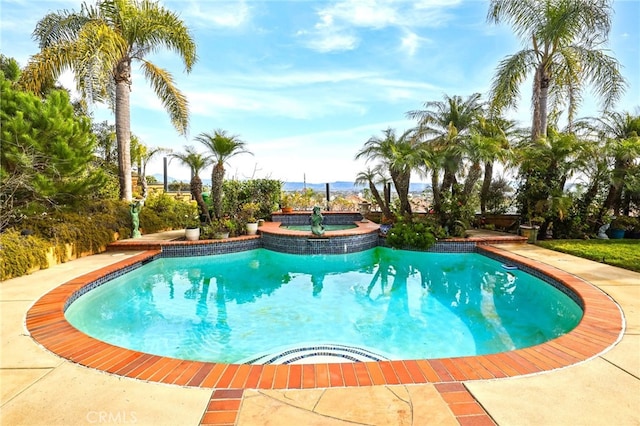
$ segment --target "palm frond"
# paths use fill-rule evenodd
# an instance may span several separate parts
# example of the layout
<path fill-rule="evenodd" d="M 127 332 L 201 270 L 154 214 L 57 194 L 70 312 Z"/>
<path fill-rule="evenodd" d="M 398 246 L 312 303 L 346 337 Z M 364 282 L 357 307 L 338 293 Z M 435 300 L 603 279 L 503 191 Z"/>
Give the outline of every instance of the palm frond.
<path fill-rule="evenodd" d="M 516 103 L 520 96 L 520 87 L 534 67 L 536 54 L 534 50 L 527 49 L 519 52 L 504 59 L 500 62 L 493 80 L 490 93 L 490 102 L 493 110 L 499 112 L 509 108 L 515 107 Z"/>
<path fill-rule="evenodd" d="M 154 91 L 169 114 L 172 122 L 174 126 L 182 136 L 188 132 L 188 122 L 189 118 L 188 103 L 186 96 L 177 88 L 170 73 L 148 61 L 142 60 L 142 67 L 145 77 L 150 83 Z"/>

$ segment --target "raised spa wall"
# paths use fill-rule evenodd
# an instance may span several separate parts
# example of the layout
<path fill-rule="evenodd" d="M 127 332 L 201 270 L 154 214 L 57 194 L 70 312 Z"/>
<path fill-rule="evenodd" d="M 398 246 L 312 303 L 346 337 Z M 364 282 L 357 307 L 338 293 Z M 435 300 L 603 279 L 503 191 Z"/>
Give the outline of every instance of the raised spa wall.
<path fill-rule="evenodd" d="M 370 249 L 379 245 L 379 226 L 370 222 L 362 222 L 363 217 L 360 213 L 346 212 L 323 212 L 323 225 L 337 225 L 356 224 L 358 228 L 336 231 L 328 231 L 322 236 L 313 235 L 310 231 L 297 231 L 280 228 L 280 226 L 301 225 L 310 225 L 310 212 L 295 212 L 290 214 L 274 213 L 272 217 L 272 222 L 268 223 L 261 227 L 262 247 L 274 251 L 293 254 L 311 255 L 316 254 L 342 254 L 358 252 Z"/>

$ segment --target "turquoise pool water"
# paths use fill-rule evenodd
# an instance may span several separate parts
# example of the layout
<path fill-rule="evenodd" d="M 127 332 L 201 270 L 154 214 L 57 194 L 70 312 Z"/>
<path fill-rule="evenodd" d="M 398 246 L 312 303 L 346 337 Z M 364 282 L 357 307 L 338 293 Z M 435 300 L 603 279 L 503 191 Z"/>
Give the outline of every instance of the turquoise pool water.
<path fill-rule="evenodd" d="M 234 363 L 295 345 L 338 344 L 365 348 L 391 359 L 435 358 L 495 353 L 538 344 L 570 331 L 580 320 L 583 311 L 570 298 L 552 286 L 519 270 L 507 270 L 498 262 L 477 254 L 451 254 L 411 252 L 379 247 L 354 254 L 305 256 L 285 254 L 261 249 L 226 255 L 158 259 L 115 279 L 87 293 L 70 305 L 65 314 L 70 323 L 87 334 L 112 344 L 153 354 L 195 360 Z"/>
<path fill-rule="evenodd" d="M 353 224 L 338 224 L 334 225 L 324 225 L 325 231 L 332 231 L 352 229 L 357 228 L 357 225 Z M 307 231 L 311 232 L 311 225 L 281 225 L 282 228 L 291 229 L 289 230 Z"/>

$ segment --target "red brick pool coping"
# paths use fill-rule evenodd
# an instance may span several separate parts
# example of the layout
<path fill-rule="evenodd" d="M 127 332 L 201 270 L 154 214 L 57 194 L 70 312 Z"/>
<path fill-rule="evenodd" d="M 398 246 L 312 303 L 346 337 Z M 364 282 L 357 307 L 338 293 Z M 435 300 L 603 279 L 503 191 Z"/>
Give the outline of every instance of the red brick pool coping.
<path fill-rule="evenodd" d="M 458 397 L 447 400 L 445 394 L 449 392 L 467 392 L 461 382 L 471 380 L 494 379 L 539 373 L 564 367 L 590 359 L 605 351 L 618 341 L 623 331 L 624 322 L 621 310 L 611 298 L 589 283 L 561 270 L 486 244 L 480 244 L 477 251 L 496 254 L 513 262 L 523 264 L 553 278 L 577 294 L 584 307 L 584 315 L 577 327 L 569 333 L 539 345 L 497 354 L 448 358 L 351 363 L 280 365 L 245 365 L 183 360 L 149 354 L 119 347 L 97 340 L 81 332 L 68 323 L 64 315 L 64 303 L 77 290 L 110 273 L 151 258 L 161 252 L 160 248 L 149 250 L 64 283 L 41 297 L 26 313 L 26 326 L 33 339 L 51 352 L 80 365 L 118 375 L 150 382 L 215 389 L 201 424 L 234 424 L 243 389 L 312 389 L 317 388 L 434 383 L 460 422 L 491 424 L 491 420 L 475 401 L 459 405 Z M 138 249 L 146 245 L 140 242 L 129 247 Z M 158 247 L 158 242 L 148 242 L 151 246 Z"/>

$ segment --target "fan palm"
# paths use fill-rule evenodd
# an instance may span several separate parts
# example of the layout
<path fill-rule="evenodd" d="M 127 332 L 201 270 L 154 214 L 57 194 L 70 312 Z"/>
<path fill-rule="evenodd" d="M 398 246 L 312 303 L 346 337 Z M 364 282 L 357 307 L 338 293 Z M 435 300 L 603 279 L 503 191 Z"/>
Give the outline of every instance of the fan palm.
<path fill-rule="evenodd" d="M 202 170 L 211 164 L 211 159 L 208 157 L 200 153 L 192 146 L 184 146 L 184 153 L 174 153 L 170 154 L 170 158 L 179 160 L 184 165 L 188 166 L 191 170 L 190 191 L 193 198 L 197 202 L 201 216 L 205 218 L 207 223 L 211 222 L 211 218 L 209 213 L 209 209 L 203 198 L 203 184 L 199 174 Z"/>
<path fill-rule="evenodd" d="M 619 63 L 598 47 L 606 42 L 611 25 L 611 11 L 610 0 L 587 1 L 581 0 L 491 0 L 487 20 L 494 23 L 507 22 L 527 47 L 501 61 L 492 84 L 491 97 L 493 106 L 499 110 L 515 106 L 519 93 L 519 85 L 533 72 L 532 104 L 533 108 L 532 136 L 534 140 L 547 134 L 548 105 L 550 100 L 553 109 L 558 110 L 561 105 L 568 101 L 568 120 L 571 124 L 582 97 L 582 86 L 589 83 L 603 102 L 603 108 L 607 109 L 620 98 L 626 86 L 619 69 Z"/>
<path fill-rule="evenodd" d="M 238 138 L 240 136 L 228 134 L 225 130 L 217 129 L 212 133 L 203 132 L 194 139 L 201 143 L 209 150 L 211 160 L 214 165 L 212 172 L 212 182 L 211 195 L 213 206 L 214 216 L 219 219 L 222 215 L 222 191 L 225 171 L 224 164 L 231 158 L 237 155 L 245 153 L 254 155 L 246 149 L 246 143 Z"/>
<path fill-rule="evenodd" d="M 75 75 L 77 89 L 85 100 L 92 102 L 107 102 L 115 112 L 115 120 L 118 154 L 120 197 L 126 201 L 132 198 L 130 144 L 130 94 L 132 82 L 132 61 L 139 61 L 145 77 L 169 114 L 173 124 L 180 134 L 186 134 L 188 125 L 188 105 L 186 97 L 177 89 L 170 73 L 145 58 L 162 48 L 167 48 L 180 56 L 188 73 L 196 61 L 196 46 L 187 28 L 177 15 L 151 0 L 98 0 L 95 6 L 83 3 L 79 12 L 65 10 L 47 15 L 39 21 L 32 35 L 38 41 L 41 50 L 31 58 L 21 76 L 21 84 L 28 90 L 38 93 L 50 77 L 56 78 L 66 69 L 70 69 Z"/>

